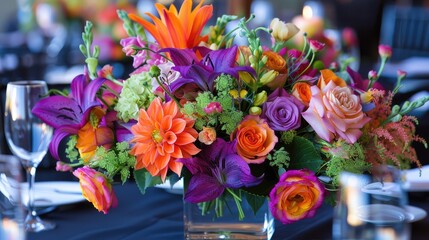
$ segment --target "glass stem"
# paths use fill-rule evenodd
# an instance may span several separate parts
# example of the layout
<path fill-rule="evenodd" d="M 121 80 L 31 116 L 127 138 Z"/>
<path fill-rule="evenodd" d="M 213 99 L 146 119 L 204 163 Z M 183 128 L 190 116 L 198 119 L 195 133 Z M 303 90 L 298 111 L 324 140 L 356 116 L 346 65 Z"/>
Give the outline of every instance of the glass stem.
<path fill-rule="evenodd" d="M 26 167 L 28 186 L 28 210 L 29 212 L 28 217 L 35 218 L 37 217 L 37 214 L 34 207 L 34 187 L 36 172 L 36 167 L 32 166 Z"/>

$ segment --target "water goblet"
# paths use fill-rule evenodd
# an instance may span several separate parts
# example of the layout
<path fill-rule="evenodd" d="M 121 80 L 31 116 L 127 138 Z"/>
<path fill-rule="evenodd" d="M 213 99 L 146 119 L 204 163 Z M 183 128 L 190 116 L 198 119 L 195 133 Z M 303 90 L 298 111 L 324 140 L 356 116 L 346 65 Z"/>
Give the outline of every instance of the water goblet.
<path fill-rule="evenodd" d="M 21 200 L 20 181 L 21 183 L 21 167 L 18 159 L 11 155 L 0 155 L 0 239 L 10 240 L 8 239 L 21 240 L 25 239 L 25 233 L 23 224 L 24 222 L 24 209 Z"/>
<path fill-rule="evenodd" d="M 27 203 L 28 213 L 25 222 L 25 230 L 31 232 L 37 232 L 52 229 L 56 226 L 53 223 L 41 220 L 36 211 L 34 205 L 34 186 L 37 167 L 47 152 L 48 146 L 51 140 L 53 131 L 50 127 L 41 120 L 32 114 L 32 109 L 37 102 L 48 94 L 48 89 L 45 81 L 32 80 L 30 81 L 23 81 L 11 82 L 7 84 L 6 93 L 6 101 L 4 126 L 7 143 L 12 153 L 20 159 L 23 166 L 27 173 L 28 189 L 28 205 Z"/>
<path fill-rule="evenodd" d="M 334 209 L 333 230 L 333 239 L 384 239 L 410 239 L 409 215 L 407 213 L 406 208 L 408 201 L 407 195 L 402 186 L 400 171 L 393 166 L 383 165 L 372 168 L 368 174 L 359 174 L 347 172 L 340 173 L 340 189 L 337 199 L 337 205 Z"/>

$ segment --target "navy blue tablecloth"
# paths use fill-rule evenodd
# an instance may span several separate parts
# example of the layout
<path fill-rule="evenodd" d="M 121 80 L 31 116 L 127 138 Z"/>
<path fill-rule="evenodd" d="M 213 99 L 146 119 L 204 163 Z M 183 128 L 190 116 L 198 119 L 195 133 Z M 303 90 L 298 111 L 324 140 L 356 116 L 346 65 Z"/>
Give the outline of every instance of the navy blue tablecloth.
<path fill-rule="evenodd" d="M 139 240 L 146 239 L 153 240 L 184 239 L 182 195 L 172 194 L 157 188 L 150 188 L 143 196 L 132 181 L 124 185 L 116 184 L 114 188 L 118 198 L 119 204 L 106 215 L 99 212 L 87 201 L 57 207 L 55 211 L 42 215 L 43 219 L 54 221 L 57 225 L 56 229 L 38 233 L 29 233 L 27 237 L 31 240 L 91 240 L 95 239 L 110 240 Z M 276 228 L 273 239 L 278 240 L 288 239 L 292 240 L 305 239 L 331 239 L 333 209 L 328 205 L 323 205 L 318 211 L 315 217 L 287 225 L 276 222 Z M 427 239 L 427 229 L 429 229 L 429 217 L 412 224 L 412 239 Z M 411 196 L 413 205 L 429 210 L 429 199 L 426 193 Z M 39 181 L 53 179 L 43 174 L 39 177 Z M 49 173 L 57 177 L 63 173 Z M 63 178 L 54 180 L 73 180 L 73 176 L 69 179 Z"/>

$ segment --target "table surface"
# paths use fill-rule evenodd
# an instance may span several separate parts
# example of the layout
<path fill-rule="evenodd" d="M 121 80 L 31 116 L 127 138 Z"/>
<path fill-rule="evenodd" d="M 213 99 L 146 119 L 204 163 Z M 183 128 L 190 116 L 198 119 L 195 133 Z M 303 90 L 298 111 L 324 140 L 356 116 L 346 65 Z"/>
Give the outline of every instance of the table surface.
<path fill-rule="evenodd" d="M 106 215 L 97 211 L 89 202 L 85 201 L 73 204 L 58 206 L 54 211 L 41 215 L 43 219 L 52 221 L 57 224 L 56 229 L 38 233 L 29 233 L 26 239 L 33 240 L 78 240 L 93 239 L 114 240 L 119 239 L 124 240 L 157 239 L 183 239 L 183 220 L 182 195 L 172 194 L 158 188 L 151 188 L 142 196 L 137 187 L 132 181 L 123 185 L 119 184 L 113 186 L 119 202 L 118 206 L 112 209 Z M 276 228 L 273 239 L 331 239 L 332 219 L 332 207 L 324 204 L 313 218 L 303 220 L 293 224 L 286 225 L 276 222 Z M 427 230 L 429 226 L 429 217 L 420 221 L 412 223 L 412 239 L 427 239 Z M 417 206 L 429 211 L 429 193 L 412 193 L 410 197 L 411 205 Z M 69 173 L 45 172 L 39 174 L 37 181 L 56 180 L 76 180 Z"/>

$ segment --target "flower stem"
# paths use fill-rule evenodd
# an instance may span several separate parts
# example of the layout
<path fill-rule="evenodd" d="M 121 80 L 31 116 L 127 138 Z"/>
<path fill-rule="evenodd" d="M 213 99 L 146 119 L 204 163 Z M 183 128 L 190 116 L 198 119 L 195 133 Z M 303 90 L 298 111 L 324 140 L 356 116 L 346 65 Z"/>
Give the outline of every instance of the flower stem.
<path fill-rule="evenodd" d="M 244 219 L 245 215 L 241 205 L 242 199 L 234 193 L 231 189 L 227 188 L 226 189 L 233 197 L 236 204 L 239 215 L 239 220 L 242 221 Z"/>

